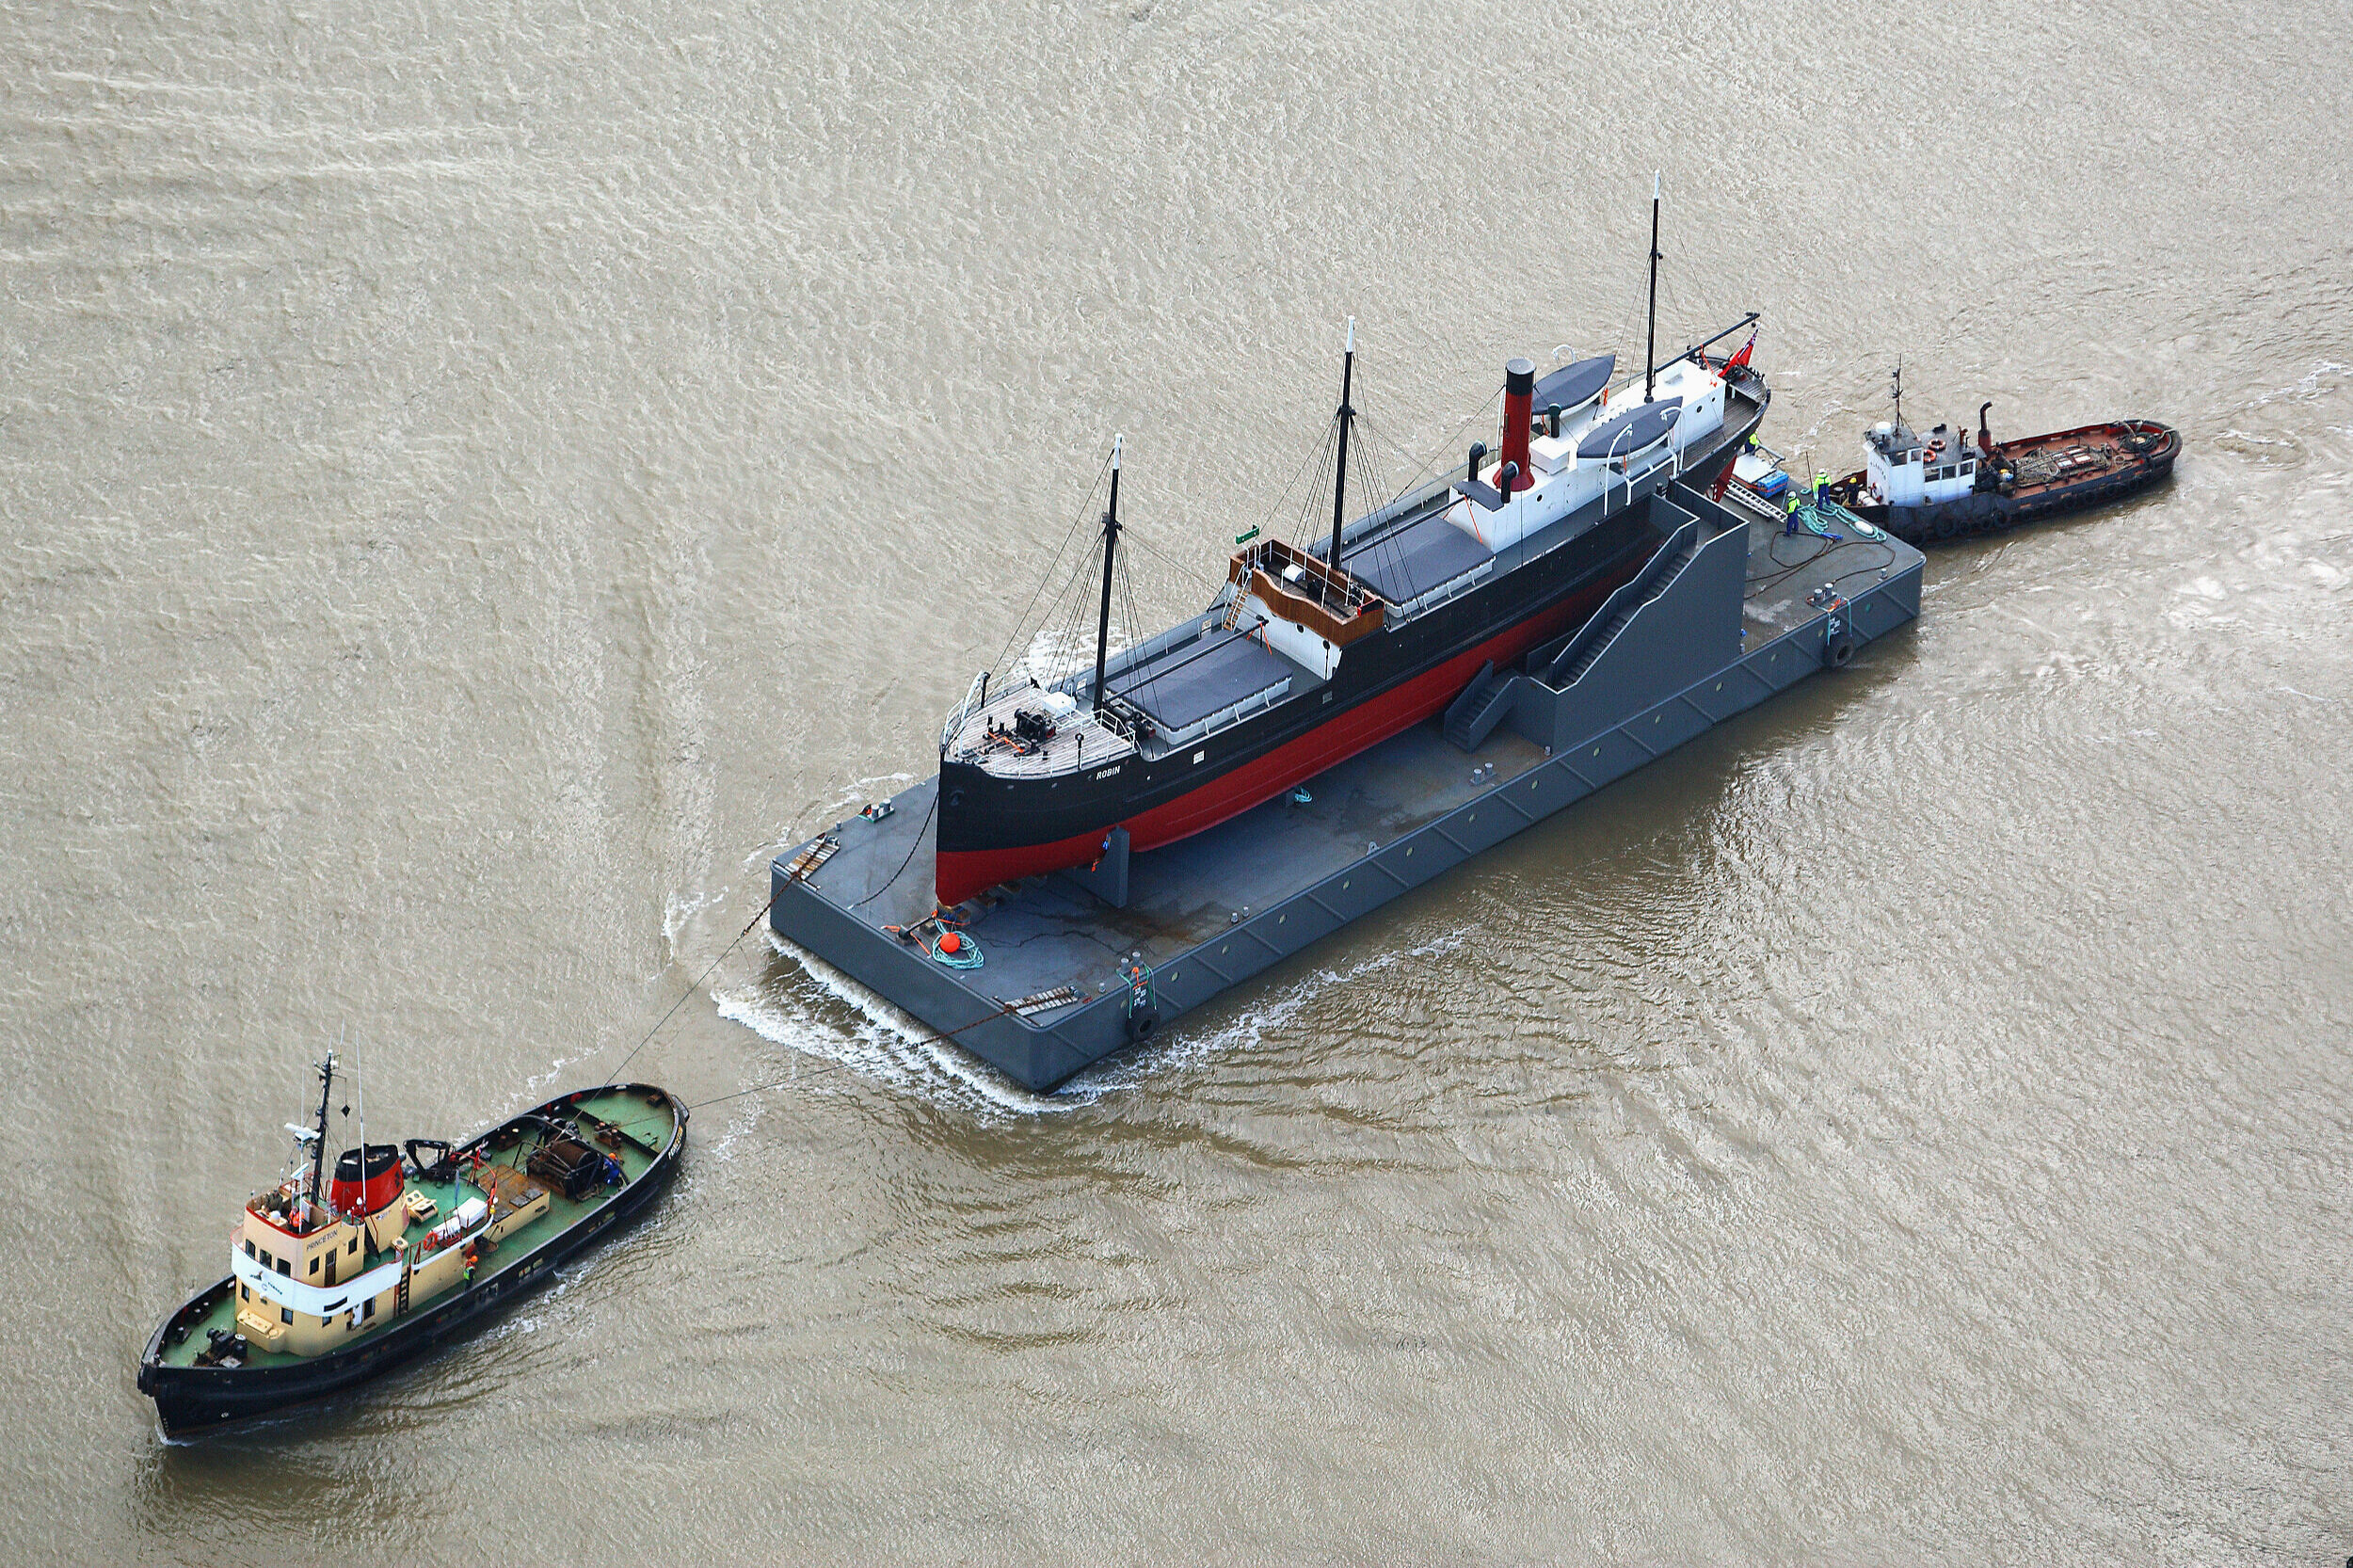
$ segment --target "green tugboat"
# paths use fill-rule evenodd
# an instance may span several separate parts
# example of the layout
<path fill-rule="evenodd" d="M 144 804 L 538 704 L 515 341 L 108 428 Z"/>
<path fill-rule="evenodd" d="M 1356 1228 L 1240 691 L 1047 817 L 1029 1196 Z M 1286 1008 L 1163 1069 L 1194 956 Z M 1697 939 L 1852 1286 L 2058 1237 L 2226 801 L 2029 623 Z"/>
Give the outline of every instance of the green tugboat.
<path fill-rule="evenodd" d="M 285 1178 L 249 1199 L 230 1237 L 232 1273 L 186 1301 L 152 1337 L 139 1367 L 138 1389 L 154 1400 L 165 1433 L 177 1436 L 326 1396 L 374 1377 L 451 1337 L 641 1211 L 667 1185 L 684 1147 L 688 1112 L 670 1096 L 649 1084 L 606 1085 L 560 1096 L 457 1146 L 427 1139 L 344 1149 L 329 1167 L 325 1150 L 337 1062 L 333 1052 L 317 1067 L 322 1092 L 316 1128 L 289 1126 L 296 1145 Z"/>

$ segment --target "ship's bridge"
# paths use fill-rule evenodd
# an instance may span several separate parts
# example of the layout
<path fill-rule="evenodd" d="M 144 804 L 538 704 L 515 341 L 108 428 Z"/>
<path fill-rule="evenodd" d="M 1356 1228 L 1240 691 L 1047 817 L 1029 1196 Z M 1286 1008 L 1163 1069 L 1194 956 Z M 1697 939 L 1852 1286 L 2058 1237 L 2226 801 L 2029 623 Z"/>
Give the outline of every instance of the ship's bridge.
<path fill-rule="evenodd" d="M 1961 499 L 1975 490 L 1979 453 L 1942 423 L 1923 437 L 1899 420 L 1882 422 L 1866 432 L 1866 482 L 1874 496 L 1884 505 L 1917 505 Z"/>

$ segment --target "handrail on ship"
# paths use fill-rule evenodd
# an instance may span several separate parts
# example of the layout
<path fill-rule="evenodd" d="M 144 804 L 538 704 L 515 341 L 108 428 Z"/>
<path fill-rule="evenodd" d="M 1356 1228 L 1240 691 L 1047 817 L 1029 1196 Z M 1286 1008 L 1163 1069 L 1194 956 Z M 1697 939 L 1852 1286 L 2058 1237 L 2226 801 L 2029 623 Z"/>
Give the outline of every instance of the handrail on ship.
<path fill-rule="evenodd" d="M 974 711 L 985 706 L 988 671 L 984 670 L 974 678 L 962 703 L 952 710 L 941 732 L 939 743 L 939 754 L 945 760 L 952 744 Z"/>

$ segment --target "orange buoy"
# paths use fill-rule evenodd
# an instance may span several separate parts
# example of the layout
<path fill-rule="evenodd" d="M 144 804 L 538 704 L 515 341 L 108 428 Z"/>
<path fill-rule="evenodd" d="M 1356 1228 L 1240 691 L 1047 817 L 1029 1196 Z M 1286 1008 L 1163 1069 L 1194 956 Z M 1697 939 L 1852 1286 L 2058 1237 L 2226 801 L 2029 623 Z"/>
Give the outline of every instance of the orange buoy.
<path fill-rule="evenodd" d="M 958 952 L 963 945 L 961 937 L 952 931 L 943 935 L 938 944 L 941 952 L 951 954 Z"/>

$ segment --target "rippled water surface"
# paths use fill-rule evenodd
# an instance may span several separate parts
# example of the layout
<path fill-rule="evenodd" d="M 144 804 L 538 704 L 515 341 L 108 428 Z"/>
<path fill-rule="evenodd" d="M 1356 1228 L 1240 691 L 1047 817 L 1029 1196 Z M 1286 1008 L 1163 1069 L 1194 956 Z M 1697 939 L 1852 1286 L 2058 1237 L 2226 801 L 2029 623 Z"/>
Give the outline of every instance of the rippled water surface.
<path fill-rule="evenodd" d="M 0 1036 L 7 1048 L 0 1554 L 14 1561 L 1402 1560 L 2305 1563 L 2353 1552 L 2353 52 L 2339 7 L 1865 7 L 947 6 L 328 4 L 0 7 Z M 1398 483 L 1488 397 L 1503 358 L 1568 342 L 1639 358 L 1649 173 L 1668 190 L 1661 337 L 1678 344 L 1760 309 L 1776 445 L 1843 471 L 1900 355 L 1913 412 L 2022 432 L 2139 412 L 2185 430 L 2177 481 L 2121 509 L 1934 555 L 1919 625 L 1320 945 L 1048 1102 L 1018 1093 L 755 933 L 631 1067 L 707 1105 L 681 1181 L 651 1221 L 469 1344 L 330 1407 L 188 1445 L 161 1442 L 133 1368 L 154 1321 L 219 1267 L 237 1202 L 275 1171 L 312 1060 L 341 1033 L 369 1073 L 372 1134 L 465 1134 L 552 1087 L 603 1077 L 754 917 L 771 852 L 928 767 L 938 717 L 1000 647 L 1120 428 L 1139 600 L 1170 619 L 1200 603 L 1236 531 L 1271 520 L 1330 412 L 1339 320 L 1359 317 L 1369 460 Z"/>

